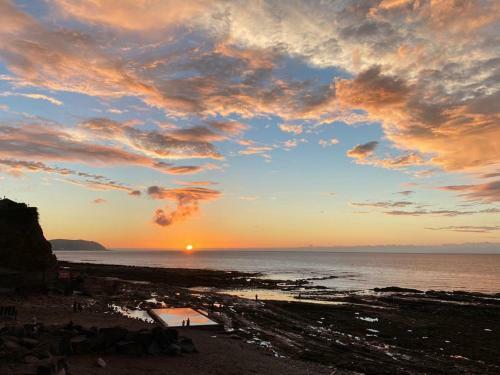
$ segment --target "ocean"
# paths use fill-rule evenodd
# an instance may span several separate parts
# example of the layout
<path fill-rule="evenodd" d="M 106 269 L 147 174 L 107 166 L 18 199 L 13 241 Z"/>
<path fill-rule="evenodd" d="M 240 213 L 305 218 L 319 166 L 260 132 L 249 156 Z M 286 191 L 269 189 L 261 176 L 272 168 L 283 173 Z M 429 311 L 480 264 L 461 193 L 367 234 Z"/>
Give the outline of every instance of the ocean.
<path fill-rule="evenodd" d="M 441 290 L 448 291 L 457 290 L 490 293 L 500 293 L 500 254 L 439 254 L 405 253 L 358 253 L 298 250 L 290 251 L 250 251 L 246 250 L 212 251 L 196 251 L 188 253 L 179 251 L 123 250 L 111 251 L 56 251 L 57 259 L 76 262 L 171 268 L 184 268 L 246 271 L 251 272 L 260 272 L 267 278 L 291 280 L 336 277 L 331 279 L 315 280 L 311 282 L 339 291 L 356 290 L 360 291 L 383 287 L 394 286 L 424 290 Z"/>

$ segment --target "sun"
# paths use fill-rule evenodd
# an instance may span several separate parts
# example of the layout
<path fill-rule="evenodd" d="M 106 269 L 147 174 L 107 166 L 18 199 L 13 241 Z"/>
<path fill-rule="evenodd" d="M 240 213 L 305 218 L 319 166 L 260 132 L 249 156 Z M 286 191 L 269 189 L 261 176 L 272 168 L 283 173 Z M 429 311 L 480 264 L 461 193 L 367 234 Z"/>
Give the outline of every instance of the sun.
<path fill-rule="evenodd" d="M 193 245 L 189 244 L 187 246 L 186 244 L 186 248 L 185 246 L 186 251 L 191 251 L 193 249 Z"/>

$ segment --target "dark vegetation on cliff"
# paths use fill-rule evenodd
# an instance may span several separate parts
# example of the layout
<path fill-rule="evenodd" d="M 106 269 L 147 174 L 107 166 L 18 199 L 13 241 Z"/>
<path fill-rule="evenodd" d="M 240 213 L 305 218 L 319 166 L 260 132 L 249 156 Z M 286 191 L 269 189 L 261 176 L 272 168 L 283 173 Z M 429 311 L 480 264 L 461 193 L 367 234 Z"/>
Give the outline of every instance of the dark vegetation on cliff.
<path fill-rule="evenodd" d="M 49 241 L 51 242 L 53 251 L 66 250 L 107 250 L 103 245 L 97 242 L 93 241 L 81 240 L 59 239 L 53 239 Z"/>

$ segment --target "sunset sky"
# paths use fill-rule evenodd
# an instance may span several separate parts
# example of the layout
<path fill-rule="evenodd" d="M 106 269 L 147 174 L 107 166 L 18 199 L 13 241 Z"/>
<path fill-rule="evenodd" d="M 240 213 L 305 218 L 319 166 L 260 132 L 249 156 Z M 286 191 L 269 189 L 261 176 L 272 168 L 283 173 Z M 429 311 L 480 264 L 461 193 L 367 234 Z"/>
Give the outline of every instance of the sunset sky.
<path fill-rule="evenodd" d="M 431 244 L 500 241 L 500 2 L 475 0 L 294 1 L 250 1 L 82 0 L 18 1 L 0 0 L 0 194 L 38 207 L 46 238 L 92 239 L 114 248 L 179 248 L 191 243 L 197 248 L 339 246 L 397 244 Z"/>

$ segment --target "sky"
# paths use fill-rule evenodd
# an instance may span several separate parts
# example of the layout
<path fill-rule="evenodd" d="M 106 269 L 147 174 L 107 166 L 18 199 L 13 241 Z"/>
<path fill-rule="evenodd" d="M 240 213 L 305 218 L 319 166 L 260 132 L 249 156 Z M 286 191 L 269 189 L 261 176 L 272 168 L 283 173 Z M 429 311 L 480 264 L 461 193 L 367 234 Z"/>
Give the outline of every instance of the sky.
<path fill-rule="evenodd" d="M 45 237 L 96 240 L 111 248 L 182 248 L 190 243 L 196 248 L 210 248 L 399 245 L 430 245 L 500 241 L 500 2 L 483 0 L 259 1 L 78 0 L 28 1 L 0 0 L 0 194 L 38 207 Z"/>

